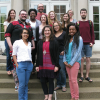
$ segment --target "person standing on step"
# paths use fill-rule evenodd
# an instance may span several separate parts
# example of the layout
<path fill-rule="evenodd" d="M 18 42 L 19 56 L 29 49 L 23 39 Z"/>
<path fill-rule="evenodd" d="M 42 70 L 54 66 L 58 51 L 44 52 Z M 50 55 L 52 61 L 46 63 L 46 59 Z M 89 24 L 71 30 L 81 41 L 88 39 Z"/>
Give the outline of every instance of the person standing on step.
<path fill-rule="evenodd" d="M 9 54 L 10 50 L 8 44 L 6 40 L 6 37 L 5 39 L 5 45 L 7 58 L 7 74 L 9 75 L 13 74 L 13 63 L 11 61 L 10 52 Z M 15 21 L 16 13 L 17 12 L 13 9 L 12 9 L 8 12 L 8 16 L 6 20 L 3 25 L 4 25 L 4 31 L 5 33 L 8 26 L 11 22 Z"/>
<path fill-rule="evenodd" d="M 46 15 L 46 16 L 48 15 L 43 12 L 44 8 L 44 5 L 41 3 L 37 5 L 39 6 L 37 7 L 38 11 L 36 18 L 38 20 L 40 20 L 41 15 Z"/>
<path fill-rule="evenodd" d="M 67 14 L 68 13 L 70 17 L 70 22 L 75 23 L 78 21 L 75 19 L 73 19 L 74 12 L 72 10 L 68 10 Z"/>
<path fill-rule="evenodd" d="M 65 40 L 66 40 L 65 43 L 65 47 L 63 59 L 64 64 L 65 64 L 69 79 L 69 83 L 71 95 L 71 99 L 69 100 L 79 100 L 79 89 L 77 81 L 77 79 L 80 63 L 81 65 L 81 52 L 83 45 L 83 41 L 81 36 L 80 35 L 78 26 L 73 23 L 70 23 L 67 27 L 67 32 Z"/>
<path fill-rule="evenodd" d="M 50 11 L 48 14 L 48 24 L 52 27 L 53 24 L 56 20 L 57 22 L 57 17 L 54 11 Z"/>
<path fill-rule="evenodd" d="M 45 99 L 43 100 L 52 100 L 52 97 L 54 89 L 54 78 L 56 78 L 58 74 L 59 73 L 57 73 L 60 68 L 58 61 L 59 63 L 59 49 L 58 42 L 54 39 L 54 35 L 50 26 L 49 25 L 45 25 L 47 26 L 44 26 L 43 31 L 42 29 L 43 39 L 38 42 L 37 47 L 37 54 L 36 71 L 39 73 L 37 74 L 40 79 L 43 91 L 44 91 Z M 47 82 L 49 82 L 49 88 L 48 90 Z"/>
<path fill-rule="evenodd" d="M 34 66 L 35 64 L 36 58 L 37 48 L 37 44 L 36 33 L 37 35 L 36 29 L 41 23 L 42 22 L 36 19 L 37 14 L 37 10 L 35 9 L 29 9 L 28 14 L 30 17 L 30 19 L 26 19 L 26 22 L 29 23 L 32 29 L 35 43 L 35 46 L 36 48 L 32 50 L 32 60 Z M 34 68 L 32 73 L 33 75 L 34 73 Z"/>
<path fill-rule="evenodd" d="M 21 34 L 21 38 L 20 40 L 16 40 L 13 44 L 13 54 L 12 52 L 14 62 L 16 66 L 16 70 L 18 77 L 19 81 L 19 85 L 18 96 L 19 100 L 28 100 L 28 84 L 29 80 L 33 67 L 31 56 L 31 36 L 30 32 L 27 28 L 23 28 Z"/>
<path fill-rule="evenodd" d="M 81 66 L 80 70 L 81 74 L 81 79 L 80 77 L 79 82 L 82 82 L 84 79 L 83 71 L 84 67 L 84 58 L 86 55 L 86 73 L 85 80 L 88 80 L 86 81 L 92 82 L 92 79 L 89 78 L 90 62 L 90 58 L 92 55 L 92 47 L 94 43 L 95 38 L 94 34 L 94 30 L 92 21 L 91 20 L 87 20 L 86 18 L 87 14 L 87 10 L 84 8 L 80 10 L 81 20 L 76 23 L 79 27 L 81 37 L 83 38 L 83 44 L 82 53 Z"/>
<path fill-rule="evenodd" d="M 65 66 L 63 62 L 64 49 L 64 45 L 65 37 L 66 32 L 62 30 L 61 24 L 57 21 L 55 23 L 54 21 L 52 28 L 53 28 L 54 38 L 54 39 L 58 41 L 59 47 L 59 64 L 61 68 L 59 72 L 59 75 L 57 79 L 57 87 L 54 89 L 55 91 L 62 88 L 62 92 L 66 92 L 66 71 Z"/>
<path fill-rule="evenodd" d="M 19 20 L 18 21 L 14 21 L 9 24 L 5 33 L 5 36 L 10 49 L 10 55 L 12 56 L 13 46 L 13 44 L 15 41 L 20 39 L 20 35 L 23 28 L 26 28 L 30 30 L 31 32 L 32 45 L 33 45 L 32 49 L 36 48 L 35 47 L 34 40 L 33 41 L 34 37 L 33 39 L 33 34 L 31 26 L 29 25 L 25 22 L 27 17 L 27 13 L 26 10 L 22 9 L 19 13 Z M 15 83 L 19 81 L 15 79 L 18 79 L 16 71 L 16 64 L 15 66 L 14 61 L 13 63 L 14 68 L 13 71 L 13 76 L 15 76 L 14 79 Z M 15 91 L 18 90 L 18 86 L 16 87 L 15 85 Z M 13 60 L 13 56 L 12 58 L 11 56 L 12 62 Z"/>

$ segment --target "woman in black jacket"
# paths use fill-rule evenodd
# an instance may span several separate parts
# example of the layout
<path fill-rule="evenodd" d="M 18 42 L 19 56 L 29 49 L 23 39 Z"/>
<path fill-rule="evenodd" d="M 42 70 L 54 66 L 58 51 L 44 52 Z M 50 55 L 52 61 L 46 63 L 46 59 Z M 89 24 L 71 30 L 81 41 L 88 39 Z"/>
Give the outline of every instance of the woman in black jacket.
<path fill-rule="evenodd" d="M 38 42 L 37 49 L 37 56 L 36 71 L 38 72 L 38 76 L 40 79 L 42 86 L 44 92 L 45 98 L 44 100 L 52 100 L 52 96 L 54 89 L 54 82 L 53 84 L 54 78 L 58 77 L 57 76 L 57 73 L 60 68 L 59 63 L 59 51 L 58 47 L 59 49 L 58 43 L 55 39 L 54 41 L 54 37 L 51 27 L 48 25 L 47 25 L 43 28 L 42 33 L 43 35 L 43 39 Z M 47 79 L 49 83 L 49 88 L 48 90 L 47 83 Z"/>

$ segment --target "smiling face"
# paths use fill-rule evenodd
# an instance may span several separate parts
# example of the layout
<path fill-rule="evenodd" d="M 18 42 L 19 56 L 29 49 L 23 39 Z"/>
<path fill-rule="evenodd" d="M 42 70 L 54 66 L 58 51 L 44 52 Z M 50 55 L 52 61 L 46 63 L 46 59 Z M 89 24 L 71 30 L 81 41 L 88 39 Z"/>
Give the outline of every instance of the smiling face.
<path fill-rule="evenodd" d="M 36 16 L 36 13 L 33 11 L 31 11 L 30 14 L 30 18 L 34 20 Z"/>
<path fill-rule="evenodd" d="M 54 12 L 50 12 L 50 19 L 53 20 L 54 20 L 55 16 Z"/>
<path fill-rule="evenodd" d="M 22 35 L 21 33 L 22 39 L 23 40 L 27 40 L 29 36 L 28 31 L 27 30 L 23 30 Z"/>
<path fill-rule="evenodd" d="M 50 28 L 46 27 L 44 30 L 44 32 L 45 38 L 50 37 L 51 33 L 51 32 Z"/>
<path fill-rule="evenodd" d="M 70 26 L 69 29 L 69 36 L 70 34 L 72 38 L 77 31 L 75 27 L 76 26 Z"/>
<path fill-rule="evenodd" d="M 70 17 L 71 19 L 73 15 L 73 11 L 71 10 L 70 9 L 68 13 Z"/>
<path fill-rule="evenodd" d="M 60 27 L 58 23 L 56 23 L 58 22 L 54 23 L 54 29 L 57 33 L 60 29 Z"/>
<path fill-rule="evenodd" d="M 11 19 L 15 19 L 16 13 L 12 10 L 10 13 L 10 15 Z"/>
<path fill-rule="evenodd" d="M 68 14 L 65 14 L 63 17 L 63 19 L 65 22 L 69 19 Z"/>
<path fill-rule="evenodd" d="M 37 10 L 38 8 L 38 12 L 42 13 L 44 9 L 44 8 L 43 4 L 39 4 Z"/>
<path fill-rule="evenodd" d="M 46 15 L 41 15 L 41 23 L 46 23 Z"/>
<path fill-rule="evenodd" d="M 27 17 L 27 13 L 25 11 L 21 11 L 19 17 L 20 20 L 24 22 L 25 22 Z"/>

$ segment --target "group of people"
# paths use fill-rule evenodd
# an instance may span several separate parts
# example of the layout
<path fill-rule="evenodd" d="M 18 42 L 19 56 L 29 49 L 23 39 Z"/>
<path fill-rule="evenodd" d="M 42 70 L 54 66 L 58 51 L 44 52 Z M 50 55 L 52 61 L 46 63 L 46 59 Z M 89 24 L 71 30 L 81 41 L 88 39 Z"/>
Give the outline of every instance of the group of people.
<path fill-rule="evenodd" d="M 13 8 L 9 11 L 7 20 L 4 23 L 5 39 L 5 43 L 7 55 L 7 74 L 9 75 L 13 74 L 14 79 L 15 83 L 15 91 L 19 90 L 18 91 L 18 96 L 19 100 L 28 100 L 28 84 L 31 73 L 33 71 L 34 65 L 37 72 L 37 76 L 40 80 L 45 97 L 44 100 L 52 100 L 53 91 L 60 89 L 64 92 L 66 91 L 66 74 L 68 74 L 69 79 L 69 83 L 71 95 L 71 99 L 69 100 L 78 100 L 79 98 L 79 89 L 77 81 L 78 71 L 80 67 L 81 76 L 78 82 L 82 82 L 84 79 L 83 73 L 84 63 L 84 58 L 86 55 L 86 75 L 85 79 L 90 82 L 93 80 L 89 78 L 90 62 L 90 58 L 92 55 L 92 47 L 94 43 L 95 38 L 94 37 L 94 32 L 93 25 L 92 21 L 86 19 L 87 12 L 88 11 L 84 8 L 80 10 L 81 20 L 77 22 L 76 19 L 72 19 L 73 13 L 74 14 L 72 10 L 68 10 L 68 12 L 63 15 L 63 17 L 62 22 L 59 22 L 54 11 L 50 11 L 47 16 L 47 14 L 43 13 L 44 8 L 43 4 L 38 4 L 38 13 L 36 9 L 29 9 L 28 13 L 29 17 L 29 19 L 27 19 L 27 13 L 24 9 L 19 12 L 19 17 L 18 21 L 14 19 L 16 16 L 16 12 Z M 57 80 L 57 85 L 54 89 L 54 78 L 58 79 Z M 49 83 L 49 88 L 47 84 L 47 83 Z"/>

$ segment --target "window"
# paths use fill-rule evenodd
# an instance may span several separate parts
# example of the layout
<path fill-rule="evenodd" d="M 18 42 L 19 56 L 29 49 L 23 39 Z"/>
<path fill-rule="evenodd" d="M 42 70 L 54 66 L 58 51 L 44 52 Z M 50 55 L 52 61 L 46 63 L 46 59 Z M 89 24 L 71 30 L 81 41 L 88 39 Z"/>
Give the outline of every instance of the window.
<path fill-rule="evenodd" d="M 0 8 L 0 39 L 1 41 L 4 40 L 4 28 L 3 24 L 6 19 L 7 7 L 5 6 L 6 7 L 3 6 L 1 7 Z"/>
<path fill-rule="evenodd" d="M 11 0 L 0 0 L 0 2 L 6 2 Z"/>

